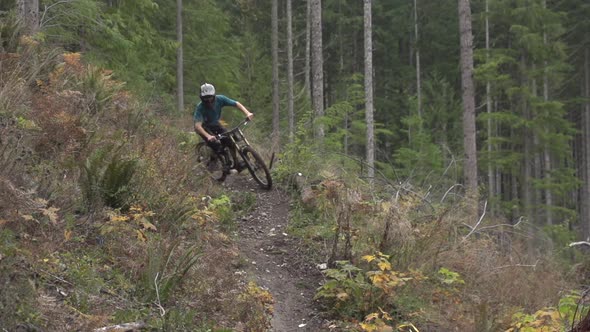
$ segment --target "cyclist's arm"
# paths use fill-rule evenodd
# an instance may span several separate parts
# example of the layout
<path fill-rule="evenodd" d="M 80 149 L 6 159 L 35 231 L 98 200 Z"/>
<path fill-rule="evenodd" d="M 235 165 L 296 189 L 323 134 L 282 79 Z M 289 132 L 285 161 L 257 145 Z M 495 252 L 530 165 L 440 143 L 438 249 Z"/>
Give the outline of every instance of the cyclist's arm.
<path fill-rule="evenodd" d="M 215 139 L 215 136 L 209 134 L 202 126 L 202 122 L 195 122 L 195 123 L 194 127 L 196 132 L 207 139 L 207 141 L 211 141 Z"/>
<path fill-rule="evenodd" d="M 244 106 L 239 102 L 236 102 L 236 105 L 235 105 L 239 110 L 243 112 L 246 117 L 251 121 L 254 115 L 253 113 L 252 113 Z"/>

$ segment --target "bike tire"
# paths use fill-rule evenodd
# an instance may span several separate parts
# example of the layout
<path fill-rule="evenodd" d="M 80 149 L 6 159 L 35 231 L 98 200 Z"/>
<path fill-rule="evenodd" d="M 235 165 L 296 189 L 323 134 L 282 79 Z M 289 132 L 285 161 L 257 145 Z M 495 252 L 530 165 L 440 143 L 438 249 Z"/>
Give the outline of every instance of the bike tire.
<path fill-rule="evenodd" d="M 214 179 L 219 181 L 225 178 L 223 171 L 223 166 L 221 161 L 211 148 L 204 142 L 199 142 L 195 148 L 195 154 L 197 162 L 205 170 L 210 174 Z"/>
<path fill-rule="evenodd" d="M 242 156 L 250 173 L 253 178 L 263 189 L 270 190 L 272 187 L 272 180 L 270 172 L 268 168 L 264 162 L 261 156 L 250 146 L 245 146 L 242 151 Z"/>

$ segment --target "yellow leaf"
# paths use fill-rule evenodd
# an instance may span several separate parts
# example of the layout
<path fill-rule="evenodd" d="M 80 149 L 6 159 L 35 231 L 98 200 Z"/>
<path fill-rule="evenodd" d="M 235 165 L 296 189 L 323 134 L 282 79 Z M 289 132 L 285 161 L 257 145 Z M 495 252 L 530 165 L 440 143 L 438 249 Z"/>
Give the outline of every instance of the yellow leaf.
<path fill-rule="evenodd" d="M 129 217 L 127 216 L 115 215 L 110 217 L 110 221 L 115 222 L 124 222 L 129 220 Z"/>
<path fill-rule="evenodd" d="M 373 261 L 376 257 L 373 255 L 366 255 L 362 257 L 362 259 L 368 262 L 369 262 Z"/>
<path fill-rule="evenodd" d="M 346 293 L 344 292 L 340 292 L 342 293 L 337 294 L 337 299 L 341 301 L 346 301 L 349 297 L 350 296 Z"/>
<path fill-rule="evenodd" d="M 143 228 L 148 230 L 157 231 L 157 228 L 151 223 L 146 219 L 144 218 L 143 217 L 140 221 L 140 223 Z"/>
<path fill-rule="evenodd" d="M 379 317 L 380 316 L 376 313 L 370 313 L 372 314 L 368 314 L 365 318 L 365 321 L 371 321 Z"/>
<path fill-rule="evenodd" d="M 0 226 L 2 226 L 6 224 L 8 222 L 4 219 L 0 219 Z"/>
<path fill-rule="evenodd" d="M 48 202 L 47 200 L 41 198 L 38 198 L 34 200 L 41 205 L 46 206 L 47 206 Z"/>
<path fill-rule="evenodd" d="M 51 207 L 50 207 L 46 209 L 41 209 L 42 214 L 49 218 L 50 221 L 54 224 L 56 224 L 58 218 L 57 211 L 59 211 L 59 208 Z"/>
<path fill-rule="evenodd" d="M 35 218 L 31 215 L 21 215 L 22 218 L 26 221 L 35 221 Z"/>
<path fill-rule="evenodd" d="M 391 264 L 387 261 L 380 261 L 378 264 L 378 266 L 382 271 L 391 270 Z"/>
<path fill-rule="evenodd" d="M 147 238 L 145 234 L 140 230 L 136 230 L 137 239 L 142 242 L 146 242 L 147 240 Z"/>
<path fill-rule="evenodd" d="M 371 332 L 376 330 L 375 326 L 374 324 L 370 324 L 360 323 L 360 325 L 363 330 L 364 331 Z"/>
<path fill-rule="evenodd" d="M 72 235 L 72 231 L 70 230 L 66 230 L 65 229 L 64 234 L 65 241 L 69 241 L 71 239 Z"/>

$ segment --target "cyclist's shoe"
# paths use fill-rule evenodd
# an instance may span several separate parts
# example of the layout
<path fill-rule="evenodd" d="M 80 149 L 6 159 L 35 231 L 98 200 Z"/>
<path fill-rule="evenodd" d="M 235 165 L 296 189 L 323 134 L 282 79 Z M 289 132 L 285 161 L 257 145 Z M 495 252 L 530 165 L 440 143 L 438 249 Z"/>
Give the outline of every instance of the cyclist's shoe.
<path fill-rule="evenodd" d="M 244 171 L 243 170 L 247 167 L 245 162 L 243 161 L 239 161 L 236 166 L 237 173 L 238 172 Z"/>
<path fill-rule="evenodd" d="M 217 165 L 215 161 L 211 161 L 207 163 L 207 170 L 211 172 L 215 171 L 215 170 L 217 167 Z"/>

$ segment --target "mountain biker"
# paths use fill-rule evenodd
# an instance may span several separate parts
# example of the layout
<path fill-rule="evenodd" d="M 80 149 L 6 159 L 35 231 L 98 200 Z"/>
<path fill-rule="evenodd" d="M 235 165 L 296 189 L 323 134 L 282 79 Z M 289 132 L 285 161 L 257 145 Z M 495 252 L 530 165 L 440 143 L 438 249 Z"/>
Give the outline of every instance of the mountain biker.
<path fill-rule="evenodd" d="M 250 121 L 255 115 L 239 102 L 222 95 L 216 95 L 215 87 L 209 83 L 204 83 L 200 88 L 200 96 L 201 102 L 197 104 L 193 114 L 194 124 L 194 128 L 197 134 L 201 136 L 208 146 L 218 154 L 222 151 L 223 145 L 230 139 L 224 138 L 221 143 L 217 140 L 216 135 L 226 132 L 226 130 L 220 123 L 222 107 L 227 106 L 237 107 Z M 236 150 L 231 152 L 234 160 L 236 160 Z M 224 170 L 224 173 L 228 173 L 230 170 Z M 231 144 L 226 145 L 231 147 Z M 238 169 L 244 167 L 238 167 Z"/>

